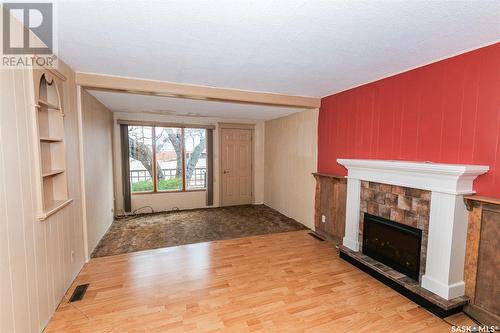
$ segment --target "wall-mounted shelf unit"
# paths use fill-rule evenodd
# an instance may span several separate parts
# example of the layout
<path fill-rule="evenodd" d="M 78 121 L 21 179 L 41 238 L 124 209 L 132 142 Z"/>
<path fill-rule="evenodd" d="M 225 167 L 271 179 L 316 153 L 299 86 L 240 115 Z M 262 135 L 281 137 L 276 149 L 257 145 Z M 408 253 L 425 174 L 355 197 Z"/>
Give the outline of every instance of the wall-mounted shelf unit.
<path fill-rule="evenodd" d="M 43 99 L 39 98 L 38 100 L 38 104 L 43 107 L 46 107 L 47 109 L 60 111 L 61 109 L 61 107 L 59 105 L 51 103 Z"/>
<path fill-rule="evenodd" d="M 65 172 L 65 170 L 61 169 L 57 169 L 59 170 L 48 170 L 42 173 L 42 177 L 44 178 L 48 177 L 52 177 L 60 174 Z"/>
<path fill-rule="evenodd" d="M 68 196 L 64 136 L 65 138 L 64 128 L 63 95 L 63 81 L 60 77 L 52 75 L 51 70 L 41 69 L 33 69 L 34 84 L 35 114 L 35 128 L 34 128 L 36 140 L 35 151 L 38 158 L 38 167 L 39 181 L 37 185 L 38 189 L 38 210 L 37 219 L 43 220 L 55 213 L 72 202 Z"/>

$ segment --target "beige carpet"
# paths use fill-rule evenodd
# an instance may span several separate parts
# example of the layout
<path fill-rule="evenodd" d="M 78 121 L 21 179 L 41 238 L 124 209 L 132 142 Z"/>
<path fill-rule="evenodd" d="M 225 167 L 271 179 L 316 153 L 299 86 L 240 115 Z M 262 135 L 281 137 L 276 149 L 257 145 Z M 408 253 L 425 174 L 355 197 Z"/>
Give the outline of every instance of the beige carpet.
<path fill-rule="evenodd" d="M 307 228 L 296 221 L 264 205 L 246 205 L 239 206 L 150 214 L 144 214 L 135 217 L 115 220 L 94 251 L 91 257 L 100 257 L 151 249 L 195 243 L 265 234 L 302 230 Z"/>

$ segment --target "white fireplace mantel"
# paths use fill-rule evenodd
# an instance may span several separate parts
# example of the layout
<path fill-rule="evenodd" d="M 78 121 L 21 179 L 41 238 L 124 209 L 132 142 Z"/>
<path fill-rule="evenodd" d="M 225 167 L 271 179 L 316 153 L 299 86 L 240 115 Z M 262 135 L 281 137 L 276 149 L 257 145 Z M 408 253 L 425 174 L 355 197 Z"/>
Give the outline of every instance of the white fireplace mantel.
<path fill-rule="evenodd" d="M 462 195 L 474 193 L 472 186 L 475 178 L 489 170 L 489 166 L 447 164 L 437 163 L 379 160 L 353 159 L 338 159 L 337 162 L 348 169 L 346 216 L 346 225 L 343 245 L 355 251 L 359 251 L 359 223 L 361 180 L 427 190 L 431 191 L 431 197 L 426 266 L 425 273 L 422 277 L 422 287 L 448 300 L 463 295 L 464 291 L 464 284 L 463 277 L 467 228 L 467 213 L 463 200 Z"/>
<path fill-rule="evenodd" d="M 448 164 L 436 163 L 382 160 L 350 159 L 338 159 L 337 162 L 348 169 L 348 178 L 352 178 L 388 184 L 428 190 L 438 192 L 453 194 L 460 194 L 464 195 L 474 193 L 472 187 L 473 179 L 489 170 L 489 166 Z"/>

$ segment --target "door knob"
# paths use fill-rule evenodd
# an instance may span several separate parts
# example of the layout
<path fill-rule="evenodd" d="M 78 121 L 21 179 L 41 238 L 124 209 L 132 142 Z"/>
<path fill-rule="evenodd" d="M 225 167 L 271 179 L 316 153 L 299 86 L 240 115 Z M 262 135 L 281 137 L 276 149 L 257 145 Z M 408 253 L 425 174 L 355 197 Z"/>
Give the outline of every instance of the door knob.
<path fill-rule="evenodd" d="M 224 174 L 228 174 L 229 172 L 229 170 L 224 170 L 223 172 Z"/>

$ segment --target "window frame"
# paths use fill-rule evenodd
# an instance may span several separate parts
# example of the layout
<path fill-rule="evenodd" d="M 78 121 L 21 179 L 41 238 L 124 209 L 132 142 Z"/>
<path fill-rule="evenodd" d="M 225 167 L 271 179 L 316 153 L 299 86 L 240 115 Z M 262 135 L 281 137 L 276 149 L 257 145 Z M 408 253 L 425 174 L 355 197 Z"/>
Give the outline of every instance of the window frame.
<path fill-rule="evenodd" d="M 189 127 L 182 126 L 176 127 L 172 125 L 168 126 L 164 126 L 159 124 L 144 124 L 140 125 L 130 125 L 133 126 L 137 126 L 152 127 L 152 171 L 153 191 L 131 191 L 131 195 L 154 194 L 176 193 L 189 192 L 196 192 L 207 191 L 207 184 L 204 188 L 188 189 L 186 185 L 187 181 L 186 176 L 186 162 L 185 139 L 185 129 L 200 129 L 205 130 L 205 137 L 208 129 L 204 127 L 189 126 Z M 158 190 L 157 177 L 157 161 L 156 156 L 157 152 L 156 145 L 156 127 L 170 128 L 181 129 L 181 154 L 182 176 L 182 189 L 166 190 Z M 129 154 L 129 160 L 130 158 L 130 152 Z"/>

